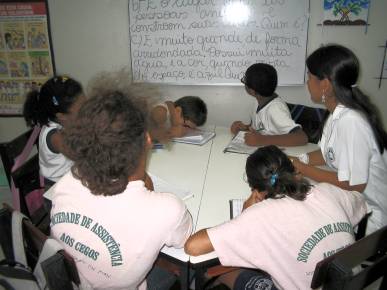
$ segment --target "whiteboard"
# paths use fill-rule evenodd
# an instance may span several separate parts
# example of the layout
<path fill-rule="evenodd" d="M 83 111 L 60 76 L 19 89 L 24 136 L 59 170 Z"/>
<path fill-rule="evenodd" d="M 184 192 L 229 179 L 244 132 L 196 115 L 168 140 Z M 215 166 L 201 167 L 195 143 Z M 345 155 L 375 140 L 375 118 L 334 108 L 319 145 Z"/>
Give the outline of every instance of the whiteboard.
<path fill-rule="evenodd" d="M 146 82 L 180 84 L 239 84 L 244 72 L 251 64 L 259 62 L 269 63 L 277 69 L 279 85 L 304 85 L 309 4 L 309 0 L 129 0 L 129 19 L 131 62 L 134 82 Z"/>

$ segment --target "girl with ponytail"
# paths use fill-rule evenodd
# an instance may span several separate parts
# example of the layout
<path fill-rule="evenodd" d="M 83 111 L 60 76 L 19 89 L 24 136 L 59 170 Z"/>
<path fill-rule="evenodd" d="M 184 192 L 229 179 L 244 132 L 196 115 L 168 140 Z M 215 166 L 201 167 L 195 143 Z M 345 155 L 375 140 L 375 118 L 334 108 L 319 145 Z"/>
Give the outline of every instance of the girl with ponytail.
<path fill-rule="evenodd" d="M 308 57 L 306 63 L 308 70 L 308 88 L 313 102 L 323 104 L 330 113 L 325 123 L 320 143 L 320 150 L 302 155 L 293 160 L 295 167 L 305 176 L 319 182 L 328 182 L 348 190 L 355 190 L 364 194 L 372 214 L 368 220 L 367 233 L 373 232 L 387 224 L 387 184 L 386 180 L 387 172 L 387 135 L 376 107 L 358 86 L 359 66 L 359 61 L 352 51 L 340 45 L 328 45 L 319 48 Z M 332 170 L 325 170 L 315 166 L 326 165 Z"/>
<path fill-rule="evenodd" d="M 28 126 L 41 126 L 39 138 L 39 161 L 41 174 L 45 177 L 46 185 L 51 185 L 57 181 L 66 173 L 71 169 L 72 162 L 63 155 L 62 129 L 70 122 L 84 100 L 83 90 L 80 83 L 70 78 L 63 76 L 50 78 L 39 90 L 34 90 L 28 93 L 26 99 L 23 110 L 24 117 Z"/>
<path fill-rule="evenodd" d="M 247 158 L 246 167 L 247 181 L 251 189 L 250 197 L 245 201 L 242 213 L 237 217 L 220 225 L 207 229 L 202 229 L 189 238 L 185 245 L 186 253 L 195 256 L 215 251 L 222 265 L 251 269 L 239 269 L 221 276 L 218 281 L 235 290 L 264 289 L 309 289 L 316 263 L 332 253 L 354 242 L 353 228 L 367 212 L 363 194 L 343 190 L 331 184 L 323 183 L 312 186 L 298 174 L 290 159 L 277 147 L 272 145 L 260 148 Z"/>

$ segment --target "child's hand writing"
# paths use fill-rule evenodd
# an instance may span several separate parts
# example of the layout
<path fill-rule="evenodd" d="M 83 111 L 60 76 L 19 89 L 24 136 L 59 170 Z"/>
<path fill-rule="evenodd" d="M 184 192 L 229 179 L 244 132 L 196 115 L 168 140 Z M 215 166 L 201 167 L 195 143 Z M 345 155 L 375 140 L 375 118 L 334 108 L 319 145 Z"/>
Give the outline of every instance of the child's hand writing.
<path fill-rule="evenodd" d="M 248 129 L 248 126 L 244 124 L 242 124 L 244 123 L 240 121 L 237 121 L 233 122 L 230 128 L 231 132 L 235 135 L 236 134 L 240 131 L 244 131 Z"/>

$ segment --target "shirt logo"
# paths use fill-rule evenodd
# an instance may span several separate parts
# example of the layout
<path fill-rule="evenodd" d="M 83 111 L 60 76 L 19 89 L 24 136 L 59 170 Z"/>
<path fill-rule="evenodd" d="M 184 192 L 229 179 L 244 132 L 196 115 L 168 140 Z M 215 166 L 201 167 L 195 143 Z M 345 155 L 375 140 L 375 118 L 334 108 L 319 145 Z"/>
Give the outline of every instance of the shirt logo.
<path fill-rule="evenodd" d="M 334 147 L 328 147 L 327 154 L 327 159 L 331 162 L 329 163 L 333 163 L 335 160 L 335 154 L 333 148 Z"/>

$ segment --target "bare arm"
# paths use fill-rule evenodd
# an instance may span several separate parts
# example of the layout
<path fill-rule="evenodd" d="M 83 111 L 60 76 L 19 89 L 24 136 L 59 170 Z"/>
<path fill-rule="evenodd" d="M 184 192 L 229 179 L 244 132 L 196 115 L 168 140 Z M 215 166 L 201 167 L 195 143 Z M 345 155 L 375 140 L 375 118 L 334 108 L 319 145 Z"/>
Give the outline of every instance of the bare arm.
<path fill-rule="evenodd" d="M 165 124 L 167 120 L 167 111 L 164 107 L 160 106 L 156 106 L 156 107 L 152 109 L 151 113 L 150 124 L 150 128 L 149 130 L 152 140 L 155 140 L 159 142 L 164 143 L 169 141 L 171 137 L 167 129 L 166 127 L 165 129 Z"/>
<path fill-rule="evenodd" d="M 363 192 L 367 184 L 350 185 L 348 181 L 339 181 L 338 178 L 337 172 L 326 170 L 307 164 L 302 163 L 297 159 L 293 159 L 293 164 L 298 171 L 303 175 L 318 182 L 326 182 L 337 186 L 343 189 L 353 191 Z"/>
<path fill-rule="evenodd" d="M 247 133 L 245 135 L 245 143 L 250 146 L 265 145 L 289 146 L 299 146 L 307 144 L 308 140 L 307 136 L 302 129 L 296 131 L 291 133 L 280 135 L 262 135 L 252 129 Z"/>
<path fill-rule="evenodd" d="M 324 165 L 326 165 L 326 163 L 323 157 L 321 150 L 320 149 L 309 153 L 308 152 L 309 161 L 309 165 L 319 166 Z"/>
<path fill-rule="evenodd" d="M 307 156 L 308 162 L 305 162 L 309 165 L 318 166 L 326 165 L 326 163 L 323 157 L 322 153 L 320 149 L 318 149 L 318 150 L 307 153 L 305 153 Z M 299 156 L 293 156 L 289 155 L 288 157 L 290 158 L 293 163 L 294 161 L 294 159 L 298 159 Z M 304 155 L 303 153 L 302 155 Z"/>
<path fill-rule="evenodd" d="M 185 244 L 184 249 L 186 253 L 193 256 L 197 256 L 205 254 L 214 251 L 213 245 L 212 244 L 210 240 L 206 229 L 202 229 L 193 235 L 187 240 Z"/>
<path fill-rule="evenodd" d="M 50 141 L 51 145 L 55 151 L 55 152 L 64 153 L 65 150 L 63 142 L 63 137 L 62 132 L 58 130 L 50 136 Z"/>

